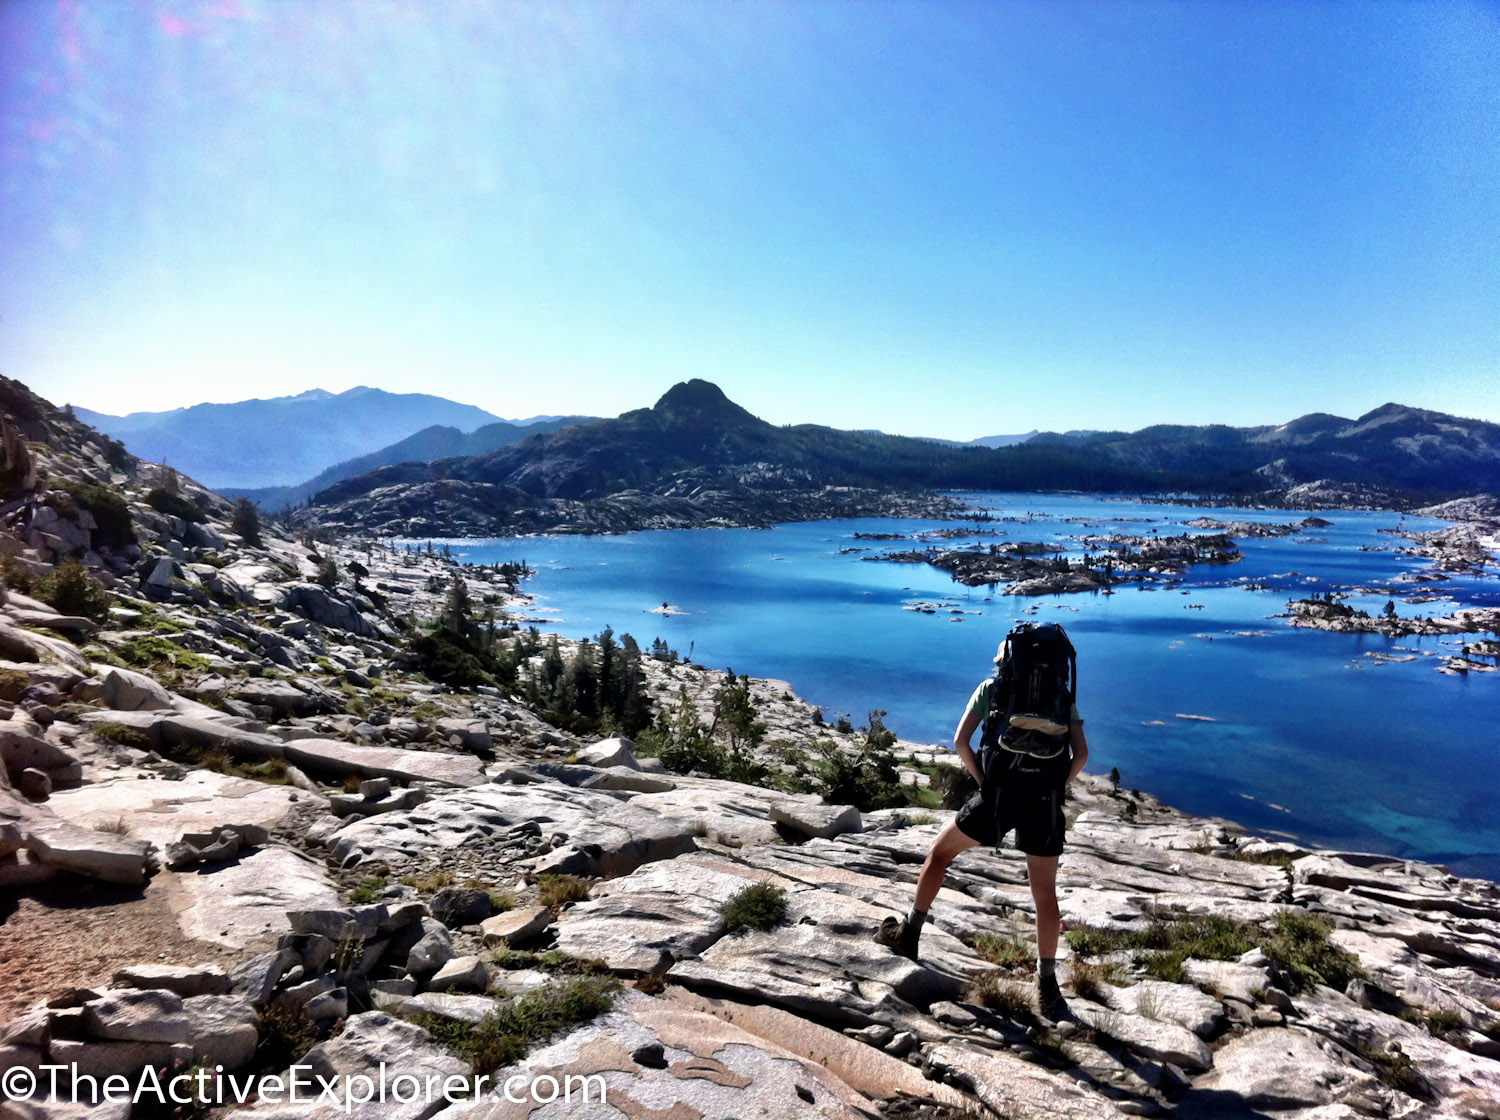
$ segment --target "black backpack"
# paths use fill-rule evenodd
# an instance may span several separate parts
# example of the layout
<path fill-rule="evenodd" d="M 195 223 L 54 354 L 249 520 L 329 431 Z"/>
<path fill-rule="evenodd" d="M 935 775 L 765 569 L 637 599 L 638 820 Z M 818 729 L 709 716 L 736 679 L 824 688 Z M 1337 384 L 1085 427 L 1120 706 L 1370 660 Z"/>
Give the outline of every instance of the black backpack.
<path fill-rule="evenodd" d="M 998 676 L 991 690 L 990 706 L 981 742 L 1001 771 L 1048 782 L 1055 778 L 1058 767 L 1045 764 L 1068 758 L 1071 712 L 1076 699 L 1076 653 L 1061 625 L 1022 623 L 1007 635 L 1001 647 Z"/>

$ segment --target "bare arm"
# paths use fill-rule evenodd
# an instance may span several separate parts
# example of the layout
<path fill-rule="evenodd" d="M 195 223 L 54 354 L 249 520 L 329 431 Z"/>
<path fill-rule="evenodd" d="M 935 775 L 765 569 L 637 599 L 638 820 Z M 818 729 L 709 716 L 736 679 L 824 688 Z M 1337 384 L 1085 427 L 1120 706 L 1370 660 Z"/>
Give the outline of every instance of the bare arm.
<path fill-rule="evenodd" d="M 975 753 L 969 744 L 974 732 L 981 723 L 981 715 L 966 710 L 954 734 L 954 745 L 962 764 L 979 784 L 983 785 L 983 777 Z"/>
<path fill-rule="evenodd" d="M 1075 722 L 1070 725 L 1070 736 L 1072 751 L 1072 758 L 1068 778 L 1069 784 L 1080 773 L 1086 764 L 1089 756 L 1089 752 L 1082 722 Z"/>

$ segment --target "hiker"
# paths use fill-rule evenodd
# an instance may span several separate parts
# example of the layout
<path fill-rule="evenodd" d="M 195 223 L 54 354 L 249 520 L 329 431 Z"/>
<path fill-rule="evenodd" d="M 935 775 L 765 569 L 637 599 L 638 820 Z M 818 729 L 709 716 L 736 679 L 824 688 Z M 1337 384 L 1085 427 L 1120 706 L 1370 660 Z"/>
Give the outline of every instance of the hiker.
<path fill-rule="evenodd" d="M 1036 910 L 1038 967 L 1037 992 L 1041 1014 L 1054 1018 L 1062 999 L 1055 971 L 1060 915 L 1056 894 L 1057 865 L 1064 841 L 1063 791 L 1088 760 L 1088 749 L 1076 702 L 1076 672 L 1073 647 L 1060 626 L 1024 624 L 1009 632 L 995 656 L 998 674 L 981 682 L 971 696 L 953 738 L 961 763 L 981 787 L 934 840 L 918 878 L 913 906 L 905 919 L 886 918 L 876 938 L 903 956 L 916 961 L 920 932 L 954 857 L 982 843 L 998 848 L 1005 835 L 1014 829 L 1016 847 L 1026 854 L 1028 879 Z M 972 734 L 983 725 L 985 730 L 978 753 L 971 747 Z"/>

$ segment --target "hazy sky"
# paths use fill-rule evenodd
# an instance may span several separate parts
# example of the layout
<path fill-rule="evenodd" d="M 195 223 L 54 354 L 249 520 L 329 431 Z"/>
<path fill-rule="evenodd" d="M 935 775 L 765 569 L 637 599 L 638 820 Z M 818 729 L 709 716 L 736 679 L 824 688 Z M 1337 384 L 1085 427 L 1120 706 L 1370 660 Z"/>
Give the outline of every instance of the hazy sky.
<path fill-rule="evenodd" d="M 1136 428 L 1154 422 L 1276 423 L 1313 410 L 1353 416 L 1390 400 L 1500 421 L 1500 4 L 1458 2 L 900 2 L 896 0 L 420 2 L 9 0 L 0 8 L 0 370 L 55 400 L 115 413 L 355 386 L 439 393 L 508 417 L 579 412 L 606 415 L 649 404 L 675 381 L 701 375 L 763 418 L 962 438 L 1040 428 Z"/>

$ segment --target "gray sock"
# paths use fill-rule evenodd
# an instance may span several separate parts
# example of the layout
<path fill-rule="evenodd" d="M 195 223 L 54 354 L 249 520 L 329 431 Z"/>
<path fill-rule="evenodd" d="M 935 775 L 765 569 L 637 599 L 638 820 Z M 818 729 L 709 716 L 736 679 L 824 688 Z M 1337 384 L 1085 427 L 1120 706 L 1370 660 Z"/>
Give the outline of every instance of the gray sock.
<path fill-rule="evenodd" d="M 917 910 L 914 906 L 909 912 L 906 918 L 907 927 L 911 932 L 916 933 L 920 932 L 927 917 L 927 912 Z"/>
<path fill-rule="evenodd" d="M 1056 958 L 1038 958 L 1038 973 L 1041 978 L 1055 977 L 1056 962 Z"/>

